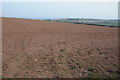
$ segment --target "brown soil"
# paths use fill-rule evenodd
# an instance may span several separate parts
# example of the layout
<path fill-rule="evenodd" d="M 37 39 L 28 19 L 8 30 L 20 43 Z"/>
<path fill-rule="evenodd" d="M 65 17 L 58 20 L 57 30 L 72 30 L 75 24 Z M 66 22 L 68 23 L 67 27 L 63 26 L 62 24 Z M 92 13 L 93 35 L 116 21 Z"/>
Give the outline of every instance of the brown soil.
<path fill-rule="evenodd" d="M 107 27 L 103 27 L 90 25 L 76 24 L 69 23 L 55 22 L 49 21 L 33 20 L 27 19 L 7 18 L 1 18 L 3 19 L 2 26 L 2 43 L 3 49 L 2 47 L 3 55 L 3 68 L 2 66 L 3 73 L 3 77 L 6 78 L 69 78 L 100 77 L 116 77 L 117 74 L 119 74 L 118 67 L 118 28 Z"/>

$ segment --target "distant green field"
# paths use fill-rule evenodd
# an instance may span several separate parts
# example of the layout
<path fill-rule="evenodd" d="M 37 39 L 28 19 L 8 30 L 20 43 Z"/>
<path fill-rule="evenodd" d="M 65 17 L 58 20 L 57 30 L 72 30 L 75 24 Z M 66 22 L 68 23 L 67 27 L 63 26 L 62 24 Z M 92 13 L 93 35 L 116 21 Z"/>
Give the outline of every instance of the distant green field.
<path fill-rule="evenodd" d="M 103 26 L 114 27 L 118 27 L 118 20 L 110 20 L 96 19 L 85 19 L 81 18 L 83 19 L 79 18 L 68 18 L 64 19 L 55 19 L 50 21 L 64 22 L 69 23 L 82 24 L 94 25 Z M 49 18 L 49 20 L 50 20 L 50 19 Z"/>

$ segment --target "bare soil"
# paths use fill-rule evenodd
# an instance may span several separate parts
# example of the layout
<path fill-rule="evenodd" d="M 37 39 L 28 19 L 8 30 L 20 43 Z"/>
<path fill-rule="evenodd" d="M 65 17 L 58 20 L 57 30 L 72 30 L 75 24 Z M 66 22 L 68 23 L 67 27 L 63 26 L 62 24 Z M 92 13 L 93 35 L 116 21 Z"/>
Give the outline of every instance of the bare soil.
<path fill-rule="evenodd" d="M 115 77 L 119 75 L 118 66 L 118 28 L 95 26 L 91 25 L 75 24 L 70 23 L 54 22 L 50 21 L 34 20 L 27 19 L 7 18 L 2 18 L 2 45 L 3 59 L 2 63 L 3 77 L 6 78 L 80 78 L 101 77 Z"/>

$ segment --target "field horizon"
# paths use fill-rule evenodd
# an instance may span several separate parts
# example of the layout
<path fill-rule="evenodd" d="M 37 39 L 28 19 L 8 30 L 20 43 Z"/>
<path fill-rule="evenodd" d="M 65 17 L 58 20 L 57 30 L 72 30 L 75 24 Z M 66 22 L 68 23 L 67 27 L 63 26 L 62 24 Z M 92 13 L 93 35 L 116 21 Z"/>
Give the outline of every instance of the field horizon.
<path fill-rule="evenodd" d="M 111 27 L 115 27 L 119 28 L 118 21 L 118 19 L 105 19 L 91 18 L 74 18 L 75 17 L 71 18 L 67 17 L 69 18 L 53 18 L 55 19 L 51 18 L 25 18 L 11 17 L 0 17 L 1 18 L 10 18 L 23 19 L 37 20 L 51 21 L 61 22 L 70 23 L 80 24 L 91 25 L 100 26 Z M 71 20 L 72 21 L 69 20 L 70 18 Z M 72 20 L 73 19 L 73 22 Z M 75 20 L 77 21 L 74 21 Z"/>

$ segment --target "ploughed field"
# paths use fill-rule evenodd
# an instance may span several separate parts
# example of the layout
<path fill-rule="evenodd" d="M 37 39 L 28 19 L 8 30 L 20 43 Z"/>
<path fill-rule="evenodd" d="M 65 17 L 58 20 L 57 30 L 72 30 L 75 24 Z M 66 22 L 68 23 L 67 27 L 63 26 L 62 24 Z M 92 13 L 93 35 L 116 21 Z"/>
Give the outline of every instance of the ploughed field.
<path fill-rule="evenodd" d="M 106 77 L 117 77 L 120 73 L 118 70 L 118 28 L 107 27 L 93 26 L 91 25 L 77 24 L 58 22 L 47 21 L 37 20 L 24 19 L 10 18 L 2 18 L 2 45 L 3 57 L 2 62 L 3 77 L 6 78 L 75 78 Z"/>

